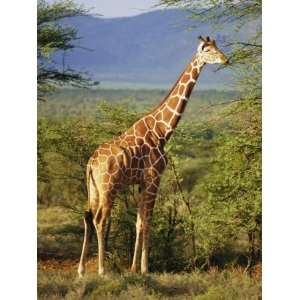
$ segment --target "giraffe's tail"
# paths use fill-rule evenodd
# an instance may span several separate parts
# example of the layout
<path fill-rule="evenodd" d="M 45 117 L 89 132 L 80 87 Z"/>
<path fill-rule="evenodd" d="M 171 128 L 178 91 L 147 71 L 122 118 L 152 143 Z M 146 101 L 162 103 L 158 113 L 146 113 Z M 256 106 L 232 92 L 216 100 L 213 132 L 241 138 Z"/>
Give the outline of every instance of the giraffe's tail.
<path fill-rule="evenodd" d="M 89 233 L 90 231 L 89 238 L 91 241 L 94 232 L 93 217 L 93 215 L 91 209 L 84 211 L 84 219 L 86 223 L 89 228 Z"/>
<path fill-rule="evenodd" d="M 90 239 L 91 239 L 94 232 L 93 218 L 93 214 L 90 205 L 90 180 L 92 179 L 93 182 L 92 173 L 92 171 L 90 167 L 87 167 L 86 176 L 87 190 L 88 198 L 87 209 L 84 213 L 84 219 L 86 223 L 90 230 L 90 233 L 92 234 L 89 235 Z"/>

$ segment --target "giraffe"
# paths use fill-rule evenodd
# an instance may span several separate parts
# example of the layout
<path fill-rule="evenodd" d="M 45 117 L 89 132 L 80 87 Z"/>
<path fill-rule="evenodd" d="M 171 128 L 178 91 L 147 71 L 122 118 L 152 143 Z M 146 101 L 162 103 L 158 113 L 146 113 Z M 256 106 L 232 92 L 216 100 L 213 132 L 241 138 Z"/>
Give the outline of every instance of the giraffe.
<path fill-rule="evenodd" d="M 80 277 L 84 274 L 87 257 L 88 245 L 93 227 L 96 229 L 98 244 L 98 274 L 104 274 L 104 231 L 106 220 L 110 215 L 112 204 L 117 193 L 123 188 L 130 185 L 139 185 L 140 197 L 137 210 L 136 237 L 133 260 L 131 267 L 131 272 L 137 272 L 138 258 L 141 254 L 141 273 L 148 273 L 148 265 L 149 241 L 152 215 L 156 196 L 160 182 L 160 178 L 167 165 L 167 158 L 164 151 L 164 147 L 180 120 L 197 79 L 204 65 L 217 63 L 224 64 L 228 63 L 228 59 L 217 47 L 215 41 L 208 37 L 204 38 L 200 37 L 196 53 L 167 95 L 158 106 L 135 123 L 123 134 L 109 142 L 100 145 L 88 161 L 86 173 L 88 196 L 88 208 L 84 216 L 84 236 L 81 256 L 78 269 L 78 273 Z"/>

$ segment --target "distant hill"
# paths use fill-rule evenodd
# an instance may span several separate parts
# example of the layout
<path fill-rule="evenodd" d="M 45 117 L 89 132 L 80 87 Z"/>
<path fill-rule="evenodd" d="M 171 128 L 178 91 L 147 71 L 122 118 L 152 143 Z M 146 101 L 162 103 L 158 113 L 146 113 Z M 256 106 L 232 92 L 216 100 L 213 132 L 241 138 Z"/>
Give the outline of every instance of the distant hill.
<path fill-rule="evenodd" d="M 216 34 L 210 24 L 203 24 L 195 30 L 186 30 L 187 25 L 192 26 L 194 21 L 190 20 L 185 12 L 178 10 L 159 10 L 132 17 L 105 19 L 90 16 L 68 19 L 64 21 L 78 29 L 79 36 L 83 38 L 78 42 L 80 46 L 92 50 L 76 49 L 65 57 L 66 64 L 73 68 L 90 73 L 94 78 L 103 82 L 108 81 L 114 83 L 126 83 L 171 84 L 176 79 L 196 50 L 198 35 L 210 35 L 220 41 L 229 36 L 237 34 L 231 26 Z M 209 65 L 201 77 L 201 85 L 208 87 L 219 86 L 225 86 L 232 81 L 232 74 L 228 71 L 212 72 L 217 68 Z M 254 25 L 246 29 L 241 34 L 240 39 L 245 40 L 247 35 L 255 30 Z M 61 62 L 61 55 L 55 59 Z"/>

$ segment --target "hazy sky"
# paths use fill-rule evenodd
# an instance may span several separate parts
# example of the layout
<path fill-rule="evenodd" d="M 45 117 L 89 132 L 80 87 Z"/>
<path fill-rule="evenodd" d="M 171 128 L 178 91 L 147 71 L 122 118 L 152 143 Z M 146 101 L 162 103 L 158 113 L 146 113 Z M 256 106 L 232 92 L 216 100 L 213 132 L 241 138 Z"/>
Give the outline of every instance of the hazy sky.
<path fill-rule="evenodd" d="M 94 8 L 92 11 L 103 15 L 103 17 L 113 17 L 130 16 L 135 15 L 153 10 L 153 5 L 157 4 L 160 0 L 74 0 L 79 4 L 83 4 L 87 8 Z M 48 0 L 48 2 L 54 2 L 54 0 Z"/>

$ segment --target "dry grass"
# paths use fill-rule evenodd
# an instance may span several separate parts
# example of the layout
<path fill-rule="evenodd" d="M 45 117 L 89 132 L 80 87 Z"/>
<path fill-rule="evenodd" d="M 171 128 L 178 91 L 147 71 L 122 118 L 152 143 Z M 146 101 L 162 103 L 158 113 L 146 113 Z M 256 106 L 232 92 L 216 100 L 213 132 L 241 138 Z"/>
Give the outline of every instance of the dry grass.
<path fill-rule="evenodd" d="M 39 270 L 38 275 L 38 291 L 39 299 L 67 299 L 71 300 L 80 299 L 177 299 L 218 300 L 222 299 L 227 300 L 233 300 L 237 299 L 248 300 L 254 300 L 261 299 L 261 291 L 260 278 L 251 277 L 240 270 L 231 270 L 219 271 L 214 269 L 209 272 L 198 272 L 174 274 L 169 273 L 155 274 L 144 276 L 136 274 L 125 273 L 121 275 L 111 273 L 101 277 L 94 273 L 89 273 L 82 279 L 77 278 L 76 272 L 70 271 L 55 271 Z"/>

